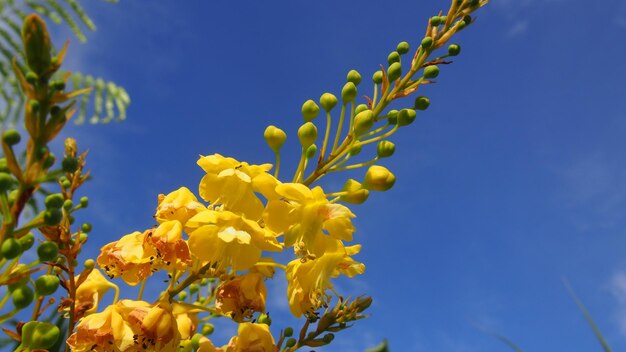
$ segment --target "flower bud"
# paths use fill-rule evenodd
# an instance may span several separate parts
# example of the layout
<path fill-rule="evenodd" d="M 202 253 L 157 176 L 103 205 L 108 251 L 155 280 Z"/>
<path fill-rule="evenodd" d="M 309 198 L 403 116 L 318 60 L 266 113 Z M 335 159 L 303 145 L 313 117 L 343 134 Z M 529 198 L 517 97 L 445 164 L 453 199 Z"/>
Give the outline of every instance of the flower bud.
<path fill-rule="evenodd" d="M 55 275 L 43 275 L 35 280 L 35 291 L 38 296 L 43 296 L 52 295 L 58 289 L 60 282 L 59 278 Z"/>
<path fill-rule="evenodd" d="M 21 137 L 18 131 L 14 129 L 9 129 L 3 132 L 3 140 L 7 145 L 11 146 L 15 145 L 19 143 L 21 139 Z"/>
<path fill-rule="evenodd" d="M 292 327 L 288 327 L 284 329 L 284 331 L 283 335 L 286 337 L 291 337 L 293 334 L 293 329 Z"/>
<path fill-rule="evenodd" d="M 53 166 L 56 161 L 56 158 L 53 153 L 49 152 L 48 157 L 44 160 L 43 165 L 42 165 L 44 169 L 48 169 Z"/>
<path fill-rule="evenodd" d="M 34 85 L 38 82 L 37 81 L 39 78 L 36 73 L 30 71 L 26 73 L 25 77 L 26 81 L 32 85 Z"/>
<path fill-rule="evenodd" d="M 370 190 L 379 191 L 385 191 L 391 188 L 394 184 L 396 179 L 394 175 L 386 168 L 382 166 L 378 165 L 372 165 L 366 173 L 363 184 L 363 187 Z"/>
<path fill-rule="evenodd" d="M 312 100 L 307 100 L 307 101 L 303 103 L 301 110 L 303 118 L 307 122 L 311 121 L 316 118 L 319 114 L 320 110 L 319 106 Z"/>
<path fill-rule="evenodd" d="M 205 287 L 208 285 L 209 281 L 207 278 L 203 278 L 200 282 L 200 286 Z"/>
<path fill-rule="evenodd" d="M 30 100 L 29 104 L 32 112 L 34 113 L 38 112 L 40 108 L 40 104 L 39 101 L 32 99 L 34 100 Z"/>
<path fill-rule="evenodd" d="M 80 204 L 82 208 L 86 208 L 88 205 L 88 197 L 86 196 L 84 196 L 80 198 Z"/>
<path fill-rule="evenodd" d="M 23 347 L 29 348 L 31 350 L 46 350 L 53 347 L 60 337 L 60 329 L 54 324 L 46 322 L 31 321 L 23 325 L 22 330 L 22 339 L 21 343 Z"/>
<path fill-rule="evenodd" d="M 95 261 L 92 259 L 88 259 L 84 261 L 83 265 L 85 269 L 90 270 L 88 269 L 93 269 L 95 266 Z"/>
<path fill-rule="evenodd" d="M 358 136 L 368 131 L 373 127 L 374 121 L 374 116 L 372 110 L 365 110 L 355 116 L 354 121 L 354 134 Z"/>
<path fill-rule="evenodd" d="M 362 78 L 359 72 L 355 70 L 350 70 L 347 75 L 347 81 L 353 83 L 354 85 L 358 85 L 361 81 Z"/>
<path fill-rule="evenodd" d="M 355 109 L 355 114 L 359 114 L 361 112 L 369 109 L 368 105 L 364 104 L 359 104 Z"/>
<path fill-rule="evenodd" d="M 0 172 L 0 192 L 5 193 L 3 192 L 9 191 L 13 184 L 13 179 L 11 175 L 7 173 L 4 172 Z"/>
<path fill-rule="evenodd" d="M 54 209 L 49 209 L 44 212 L 44 223 L 48 226 L 53 226 L 57 225 L 61 222 L 62 218 L 63 215 L 61 210 L 60 209 L 56 209 L 52 208 Z"/>
<path fill-rule="evenodd" d="M 13 190 L 9 192 L 8 197 L 9 204 L 12 205 L 16 200 L 18 195 L 18 191 L 17 190 Z"/>
<path fill-rule="evenodd" d="M 347 82 L 344 86 L 341 93 L 342 100 L 344 104 L 355 100 L 357 93 L 357 89 L 355 84 L 351 82 Z"/>
<path fill-rule="evenodd" d="M 393 82 L 401 76 L 402 72 L 402 68 L 400 63 L 399 62 L 395 62 L 389 66 L 388 72 L 388 76 L 389 82 Z"/>
<path fill-rule="evenodd" d="M 448 48 L 448 54 L 451 56 L 457 56 L 461 51 L 461 47 L 457 44 L 450 44 Z"/>
<path fill-rule="evenodd" d="M 434 16 L 430 18 L 430 23 L 433 27 L 437 27 L 438 26 L 442 23 L 441 19 L 442 18 L 438 16 Z"/>
<path fill-rule="evenodd" d="M 399 126 L 406 126 L 410 124 L 415 120 L 416 116 L 416 111 L 412 109 L 402 109 L 398 114 L 398 122 Z"/>
<path fill-rule="evenodd" d="M 81 232 L 78 236 L 78 241 L 81 243 L 83 243 L 87 241 L 88 239 L 88 234 L 84 232 Z"/>
<path fill-rule="evenodd" d="M 328 333 L 324 335 L 322 339 L 325 343 L 329 344 L 330 343 L 334 340 L 334 334 L 330 333 Z"/>
<path fill-rule="evenodd" d="M 71 186 L 71 182 L 67 179 L 65 179 L 61 181 L 61 186 L 65 189 L 69 189 Z"/>
<path fill-rule="evenodd" d="M 310 159 L 312 158 L 316 155 L 317 151 L 317 146 L 314 144 L 313 144 L 309 146 L 306 151 L 305 154 L 306 159 Z"/>
<path fill-rule="evenodd" d="M 347 203 L 356 204 L 360 204 L 366 201 L 369 195 L 369 191 L 363 188 L 361 183 L 353 179 L 348 179 L 343 187 L 342 191 L 347 193 L 341 196 L 340 200 Z"/>
<path fill-rule="evenodd" d="M 338 101 L 334 94 L 328 93 L 324 93 L 320 98 L 320 104 L 325 111 L 328 112 L 332 110 L 336 105 L 337 105 Z"/>
<path fill-rule="evenodd" d="M 428 49 L 432 47 L 433 41 L 432 37 L 426 36 L 428 37 L 423 38 L 421 45 L 424 49 Z"/>
<path fill-rule="evenodd" d="M 177 295 L 177 299 L 180 301 L 183 301 L 187 299 L 188 295 L 186 291 L 182 291 Z"/>
<path fill-rule="evenodd" d="M 51 52 L 52 48 L 45 22 L 39 17 L 38 15 L 32 14 L 25 18 L 21 33 L 24 46 L 24 53 L 28 67 L 38 75 L 41 76 L 47 73 L 50 69 L 52 58 Z"/>
<path fill-rule="evenodd" d="M 6 159 L 7 158 L 0 158 L 0 172 L 9 173 L 10 171 L 8 168 L 8 163 Z"/>
<path fill-rule="evenodd" d="M 46 208 L 49 209 L 58 209 L 62 207 L 64 202 L 64 200 L 63 195 L 59 193 L 54 193 L 56 194 L 51 194 L 46 197 L 44 203 Z"/>
<path fill-rule="evenodd" d="M 59 91 L 63 91 L 65 89 L 66 85 L 66 84 L 64 81 L 60 80 L 56 80 L 51 82 L 50 83 L 51 88 Z"/>
<path fill-rule="evenodd" d="M 317 137 L 317 129 L 315 125 L 311 122 L 307 122 L 301 126 L 298 130 L 298 137 L 301 144 L 303 148 L 307 148 L 314 143 Z"/>
<path fill-rule="evenodd" d="M 41 262 L 45 262 L 52 261 L 56 259 L 58 255 L 58 246 L 55 242 L 47 241 L 40 244 L 37 249 L 38 257 Z"/>
<path fill-rule="evenodd" d="M 23 252 L 29 249 L 33 246 L 34 242 L 34 235 L 31 231 L 25 235 L 19 238 L 18 241 L 21 247 L 22 252 Z"/>
<path fill-rule="evenodd" d="M 445 24 L 447 20 L 447 16 L 443 15 L 445 16 L 440 16 L 440 18 L 441 24 Z M 464 0 L 460 0 L 461 2 Z"/>
<path fill-rule="evenodd" d="M 92 228 L 92 225 L 89 223 L 84 223 L 83 225 L 82 223 L 81 230 L 82 232 L 87 233 L 91 232 Z"/>
<path fill-rule="evenodd" d="M 67 157 L 62 160 L 62 168 L 64 172 L 71 173 L 75 172 L 78 168 L 78 161 L 76 158 L 72 157 Z"/>
<path fill-rule="evenodd" d="M 397 52 L 401 55 L 408 53 L 409 49 L 410 51 L 410 46 L 408 42 L 404 41 L 402 42 L 400 42 L 397 46 Z"/>
<path fill-rule="evenodd" d="M 372 79 L 375 84 L 379 84 L 382 83 L 383 76 L 382 71 L 378 70 L 373 74 Z"/>
<path fill-rule="evenodd" d="M 422 96 L 418 96 L 415 100 L 414 104 L 414 108 L 417 110 L 425 110 L 429 107 L 430 103 L 430 101 L 428 97 Z"/>
<path fill-rule="evenodd" d="M 287 348 L 288 347 L 290 348 L 295 346 L 297 341 L 296 340 L 295 338 L 291 338 L 287 339 L 287 340 L 285 344 Z"/>
<path fill-rule="evenodd" d="M 260 324 L 265 324 L 269 326 L 271 325 L 271 321 L 272 322 L 270 317 L 269 314 L 264 313 L 260 313 L 262 314 L 259 314 L 257 321 Z"/>
<path fill-rule="evenodd" d="M 192 295 L 193 294 L 197 293 L 199 289 L 198 285 L 194 284 L 190 284 L 189 287 L 189 291 Z"/>
<path fill-rule="evenodd" d="M 73 207 L 73 203 L 71 199 L 66 199 L 68 200 L 65 200 L 62 206 L 63 209 L 67 211 L 70 211 Z"/>
<path fill-rule="evenodd" d="M 400 62 L 400 55 L 398 52 L 394 51 L 388 55 L 388 56 L 387 60 L 389 65 L 394 64 L 392 63 Z"/>
<path fill-rule="evenodd" d="M 383 140 L 378 143 L 377 148 L 377 154 L 379 158 L 384 158 L 389 157 L 393 155 L 395 151 L 395 145 L 394 143 L 390 141 Z"/>
<path fill-rule="evenodd" d="M 438 66 L 434 65 L 431 65 L 424 68 L 424 77 L 428 79 L 437 77 L 439 73 L 439 69 Z"/>
<path fill-rule="evenodd" d="M 214 332 L 214 328 L 215 329 L 213 324 L 207 323 L 202 326 L 202 335 L 206 336 L 210 335 Z"/>
<path fill-rule="evenodd" d="M 398 111 L 396 110 L 390 110 L 387 115 L 387 117 L 389 124 L 393 125 L 397 124 L 398 118 Z"/>
<path fill-rule="evenodd" d="M 362 147 L 361 145 L 360 145 L 354 145 L 350 150 L 349 152 L 350 156 L 356 156 L 361 153 Z"/>
<path fill-rule="evenodd" d="M 204 336 L 201 334 L 197 333 L 192 336 L 191 341 L 194 348 L 194 350 L 197 350 L 199 348 L 200 344 L 200 339 Z"/>
<path fill-rule="evenodd" d="M 21 285 L 21 286 L 14 288 L 11 293 L 11 297 L 14 305 L 16 309 L 22 309 L 28 306 L 32 303 L 34 296 L 34 292 L 29 286 L 25 285 Z"/>
<path fill-rule="evenodd" d="M 2 258 L 9 259 L 13 259 L 19 256 L 22 252 L 22 247 L 18 240 L 12 238 L 6 238 L 2 243 L 0 249 L 0 253 L 2 256 Z"/>

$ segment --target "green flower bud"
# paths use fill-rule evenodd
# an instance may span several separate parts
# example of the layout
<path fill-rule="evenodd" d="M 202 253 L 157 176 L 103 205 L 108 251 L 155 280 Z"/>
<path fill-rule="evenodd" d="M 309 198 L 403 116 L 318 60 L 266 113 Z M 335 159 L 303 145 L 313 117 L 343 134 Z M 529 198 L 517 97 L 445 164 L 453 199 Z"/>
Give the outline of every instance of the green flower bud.
<path fill-rule="evenodd" d="M 359 104 L 355 109 L 355 114 L 358 114 L 363 111 L 368 110 L 370 109 L 367 104 Z"/>
<path fill-rule="evenodd" d="M 378 165 L 372 165 L 367 171 L 364 180 L 363 187 L 369 190 L 380 191 L 385 191 L 391 188 L 395 183 L 396 177 L 388 169 L 382 166 Z"/>
<path fill-rule="evenodd" d="M 83 243 L 87 241 L 88 239 L 88 234 L 84 232 L 81 232 L 78 237 L 78 241 L 81 243 Z"/>
<path fill-rule="evenodd" d="M 329 344 L 330 343 L 334 340 L 334 334 L 330 333 L 326 334 L 325 334 L 322 339 L 325 343 Z"/>
<path fill-rule="evenodd" d="M 308 122 L 313 120 L 314 119 L 319 115 L 320 109 L 318 105 L 312 100 L 307 100 L 302 106 L 301 110 L 304 120 Z"/>
<path fill-rule="evenodd" d="M 43 262 L 53 261 L 57 258 L 58 254 L 58 246 L 55 242 L 47 241 L 40 244 L 37 249 L 38 256 L 40 261 Z"/>
<path fill-rule="evenodd" d="M 383 140 L 378 143 L 377 148 L 377 154 L 379 158 L 384 158 L 389 157 L 393 155 L 395 151 L 395 145 L 394 143 L 390 141 Z"/>
<path fill-rule="evenodd" d="M 65 189 L 69 189 L 71 187 L 71 183 L 68 179 L 64 179 L 61 183 L 61 186 Z"/>
<path fill-rule="evenodd" d="M 62 168 L 64 172 L 71 173 L 75 172 L 78 168 L 78 160 L 75 158 L 71 157 L 67 157 L 62 160 Z"/>
<path fill-rule="evenodd" d="M 393 125 L 397 124 L 398 118 L 398 111 L 396 110 L 390 110 L 387 115 L 387 117 L 389 124 Z"/>
<path fill-rule="evenodd" d="M 344 86 L 341 93 L 342 100 L 344 104 L 355 100 L 357 93 L 357 89 L 355 84 L 351 82 L 347 82 Z"/>
<path fill-rule="evenodd" d="M 430 37 L 426 37 L 422 39 L 421 45 L 424 49 L 428 49 L 432 47 L 433 43 L 433 39 Z"/>
<path fill-rule="evenodd" d="M 30 100 L 29 104 L 32 112 L 38 112 L 40 108 L 40 104 L 39 101 L 35 100 Z"/>
<path fill-rule="evenodd" d="M 50 114 L 55 117 L 62 113 L 62 110 L 60 106 L 56 105 L 55 105 L 50 108 Z"/>
<path fill-rule="evenodd" d="M 259 315 L 257 321 L 260 324 L 265 324 L 269 326 L 270 326 L 272 321 L 269 315 L 270 314 L 262 313 L 260 314 Z"/>
<path fill-rule="evenodd" d="M 3 172 L 0 172 L 0 192 L 4 193 L 5 192 L 9 191 L 10 189 L 13 185 L 13 179 L 11 175 L 7 173 Z"/>
<path fill-rule="evenodd" d="M 462 20 L 458 22 L 458 27 L 457 31 L 459 31 L 465 28 L 468 24 L 466 21 Z"/>
<path fill-rule="evenodd" d="M 355 116 L 354 121 L 354 134 L 358 136 L 369 131 L 373 127 L 374 121 L 374 116 L 372 110 L 365 110 Z"/>
<path fill-rule="evenodd" d="M 361 153 L 362 147 L 361 145 L 360 145 L 354 145 L 350 150 L 349 152 L 350 156 L 356 156 Z"/>
<path fill-rule="evenodd" d="M 21 247 L 22 252 L 23 252 L 29 249 L 33 246 L 35 240 L 34 239 L 34 235 L 31 231 L 18 239 L 18 241 Z"/>
<path fill-rule="evenodd" d="M 397 46 L 397 52 L 401 55 L 403 55 L 409 52 L 410 48 L 410 46 L 408 42 L 404 41 L 402 42 L 400 42 Z"/>
<path fill-rule="evenodd" d="M 213 324 L 207 323 L 202 326 L 202 334 L 205 336 L 211 335 L 214 331 L 214 329 L 215 329 Z"/>
<path fill-rule="evenodd" d="M 64 210 L 69 211 L 73 208 L 73 203 L 71 199 L 66 199 L 68 200 L 65 200 L 62 206 Z"/>
<path fill-rule="evenodd" d="M 298 130 L 298 134 L 299 140 L 303 148 L 307 148 L 314 143 L 317 137 L 317 128 L 312 122 L 307 122 L 301 126 Z"/>
<path fill-rule="evenodd" d="M 362 78 L 359 72 L 355 70 L 350 70 L 347 75 L 347 81 L 353 83 L 354 85 L 358 85 L 361 81 Z"/>
<path fill-rule="evenodd" d="M 336 96 L 330 93 L 324 93 L 320 98 L 319 102 L 323 109 L 327 112 L 331 111 L 337 104 L 338 102 Z"/>
<path fill-rule="evenodd" d="M 479 5 L 480 1 L 481 0 L 470 0 L 470 5 L 471 7 L 475 7 Z"/>
<path fill-rule="evenodd" d="M 428 79 L 432 78 L 436 78 L 439 74 L 439 70 L 438 66 L 434 65 L 431 65 L 424 68 L 424 77 Z"/>
<path fill-rule="evenodd" d="M 32 303 L 34 296 L 34 292 L 28 285 L 23 285 L 16 288 L 12 290 L 11 296 L 14 306 L 18 309 L 22 309 L 28 306 Z"/>
<path fill-rule="evenodd" d="M 291 338 L 287 339 L 287 340 L 285 344 L 287 348 L 288 347 L 290 348 L 296 345 L 296 341 L 297 342 L 295 338 Z"/>
<path fill-rule="evenodd" d="M 198 292 L 199 290 L 199 286 L 196 284 L 192 284 L 190 285 L 189 286 L 189 292 L 192 294 L 194 294 Z"/>
<path fill-rule="evenodd" d="M 361 183 L 353 179 L 348 179 L 343 187 L 342 191 L 347 193 L 341 196 L 340 200 L 347 203 L 356 204 L 360 204 L 366 201 L 369 195 L 369 191 L 363 188 Z"/>
<path fill-rule="evenodd" d="M 91 232 L 92 228 L 92 225 L 89 223 L 84 223 L 83 225 L 82 223 L 81 230 L 82 232 L 87 233 Z"/>
<path fill-rule="evenodd" d="M 3 132 L 3 140 L 7 145 L 11 146 L 15 145 L 19 143 L 21 139 L 21 137 L 18 131 L 14 129 L 9 129 Z"/>
<path fill-rule="evenodd" d="M 387 60 L 389 65 L 394 64 L 392 63 L 400 62 L 400 55 L 398 52 L 394 51 L 388 55 L 388 56 Z"/>
<path fill-rule="evenodd" d="M 451 56 L 457 56 L 461 51 L 461 47 L 457 44 L 450 44 L 448 48 L 448 54 Z"/>
<path fill-rule="evenodd" d="M 438 16 L 434 16 L 430 18 L 430 23 L 433 27 L 437 27 L 438 26 L 442 23 L 441 19 L 442 18 Z"/>
<path fill-rule="evenodd" d="M 22 346 L 34 350 L 46 350 L 53 347 L 60 337 L 60 330 L 56 325 L 46 322 L 31 321 L 23 325 L 22 330 L 22 340 L 21 342 Z"/>
<path fill-rule="evenodd" d="M 187 299 L 188 295 L 186 291 L 181 291 L 178 295 L 177 297 L 179 301 L 183 301 Z"/>
<path fill-rule="evenodd" d="M 316 155 L 317 151 L 317 146 L 314 144 L 313 144 L 309 146 L 306 151 L 305 154 L 306 159 L 310 159 L 312 158 Z"/>
<path fill-rule="evenodd" d="M 65 89 L 66 85 L 66 84 L 64 81 L 60 80 L 55 80 L 50 83 L 51 88 L 61 91 Z"/>
<path fill-rule="evenodd" d="M 0 172 L 9 173 L 10 171 L 8 168 L 8 163 L 6 159 L 7 158 L 0 158 Z"/>
<path fill-rule="evenodd" d="M 59 278 L 55 275 L 43 275 L 35 280 L 35 291 L 38 296 L 43 296 L 52 295 L 58 289 L 60 282 Z"/>
<path fill-rule="evenodd" d="M 45 159 L 43 163 L 43 167 L 44 169 L 48 169 L 53 166 L 56 161 L 56 158 L 53 153 L 49 153 L 47 158 Z"/>
<path fill-rule="evenodd" d="M 430 105 L 430 101 L 428 97 L 422 96 L 420 96 L 416 98 L 414 104 L 414 108 L 417 110 L 426 110 L 429 106 Z"/>
<path fill-rule="evenodd" d="M 58 193 L 54 194 L 51 194 L 46 197 L 44 203 L 47 209 L 58 209 L 62 207 L 64 202 L 64 199 L 62 194 Z"/>
<path fill-rule="evenodd" d="M 37 81 L 39 78 L 35 72 L 30 71 L 26 73 L 25 77 L 27 82 L 31 84 L 31 85 L 35 85 L 37 82 Z"/>
<path fill-rule="evenodd" d="M 75 217 L 71 215 L 68 216 L 69 224 L 72 225 L 73 225 L 75 221 Z"/>
<path fill-rule="evenodd" d="M 13 204 L 16 200 L 18 195 L 18 191 L 17 190 L 13 190 L 9 192 L 8 197 L 9 204 Z"/>
<path fill-rule="evenodd" d="M 416 111 L 412 109 L 402 109 L 398 114 L 398 122 L 399 126 L 406 126 L 410 124 L 415 120 L 416 116 Z"/>
<path fill-rule="evenodd" d="M 200 344 L 200 339 L 204 336 L 201 334 L 197 333 L 193 335 L 191 339 L 192 347 L 193 345 L 194 350 L 196 350 L 198 349 Z"/>
<path fill-rule="evenodd" d="M 394 62 L 396 63 L 391 64 L 388 69 L 388 76 L 389 82 L 393 82 L 401 76 L 402 72 L 402 68 L 400 63 L 398 62 Z"/>
<path fill-rule="evenodd" d="M 372 79 L 375 84 L 379 84 L 382 83 L 383 76 L 382 71 L 378 70 L 373 74 Z"/>
<path fill-rule="evenodd" d="M 52 48 L 50 39 L 45 22 L 37 15 L 32 14 L 25 17 L 22 29 L 22 40 L 24 44 L 24 53 L 28 67 L 38 75 L 41 76 L 45 74 L 50 70 L 52 62 L 52 56 L 51 52 Z"/>
<path fill-rule="evenodd" d="M 6 238 L 2 243 L 0 249 L 0 253 L 4 259 L 13 259 L 19 256 L 22 252 L 22 247 L 18 240 L 14 238 Z"/>
<path fill-rule="evenodd" d="M 287 337 L 291 337 L 293 334 L 293 329 L 292 327 L 288 327 L 284 329 L 283 336 Z"/>
<path fill-rule="evenodd" d="M 207 278 L 203 278 L 200 282 L 200 286 L 205 287 L 208 285 L 209 281 Z"/>
<path fill-rule="evenodd" d="M 441 24 L 445 24 L 447 20 L 447 16 L 440 16 L 440 18 Z M 461 0 L 462 3 L 463 0 Z"/>
<path fill-rule="evenodd" d="M 86 208 L 88 205 L 88 197 L 84 196 L 80 198 L 80 204 L 82 208 Z"/>
<path fill-rule="evenodd" d="M 56 209 L 52 208 L 54 209 L 49 209 L 44 212 L 44 223 L 48 226 L 53 226 L 57 225 L 61 222 L 63 215 L 61 210 L 60 209 Z"/>
<path fill-rule="evenodd" d="M 92 259 L 88 259 L 84 261 L 83 265 L 85 269 L 89 270 L 94 268 L 95 266 L 95 261 Z"/>

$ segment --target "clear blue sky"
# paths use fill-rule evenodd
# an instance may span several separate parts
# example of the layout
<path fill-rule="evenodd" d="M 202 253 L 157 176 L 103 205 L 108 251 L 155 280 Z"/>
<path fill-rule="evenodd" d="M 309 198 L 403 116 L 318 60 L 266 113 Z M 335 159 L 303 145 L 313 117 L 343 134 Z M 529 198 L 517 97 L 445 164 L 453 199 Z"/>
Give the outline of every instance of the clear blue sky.
<path fill-rule="evenodd" d="M 527 351 L 600 351 L 599 346 L 561 281 L 567 277 L 616 351 L 626 348 L 626 97 L 626 44 L 626 0 L 585 1 L 577 0 L 496 0 L 478 13 L 478 21 L 455 39 L 464 48 L 453 64 L 443 68 L 436 84 L 422 89 L 433 104 L 413 125 L 395 135 L 397 154 L 383 163 L 399 177 L 396 186 L 385 194 L 374 194 L 366 204 L 355 207 L 356 241 L 364 245 L 359 259 L 368 265 L 365 276 L 337 285 L 346 295 L 369 294 L 375 299 L 368 318 L 337 338 L 334 350 L 359 351 L 388 337 L 392 351 L 506 351 L 506 346 L 478 329 L 477 325 L 509 337 Z M 402 39 L 415 45 L 423 33 L 425 20 L 447 5 L 447 1 L 327 1 L 219 1 L 125 0 L 114 6 L 92 1 L 88 7 L 99 29 L 83 47 L 73 40 L 67 67 L 104 76 L 126 87 L 133 99 L 127 122 L 105 126 L 71 127 L 66 134 L 78 137 L 79 146 L 91 149 L 88 161 L 95 179 L 84 188 L 92 200 L 83 218 L 93 222 L 92 248 L 151 225 L 157 193 L 166 193 L 184 185 L 195 190 L 203 172 L 194 164 L 199 154 L 219 153 L 255 163 L 273 162 L 261 133 L 270 122 L 287 130 L 294 149 L 301 103 L 328 91 L 338 94 L 349 69 L 359 69 L 366 81 Z M 269 308 L 275 320 L 287 313 L 283 305 Z"/>

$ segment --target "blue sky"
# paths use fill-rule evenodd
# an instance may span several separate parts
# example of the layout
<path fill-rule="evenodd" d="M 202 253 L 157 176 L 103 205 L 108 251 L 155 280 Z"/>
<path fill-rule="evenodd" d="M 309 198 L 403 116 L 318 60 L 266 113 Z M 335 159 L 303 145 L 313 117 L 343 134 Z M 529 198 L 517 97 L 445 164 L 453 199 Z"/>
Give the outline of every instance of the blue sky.
<path fill-rule="evenodd" d="M 359 351 L 387 337 L 393 351 L 506 351 L 506 347 L 477 327 L 504 334 L 528 351 L 594 351 L 600 348 L 561 281 L 567 277 L 616 351 L 626 348 L 626 143 L 626 66 L 621 63 L 626 53 L 626 0 L 585 1 L 575 0 L 496 0 L 478 13 L 478 21 L 453 40 L 462 45 L 462 54 L 442 70 L 435 85 L 424 87 L 420 94 L 431 97 L 431 109 L 418 115 L 416 123 L 394 135 L 397 153 L 383 163 L 399 177 L 392 191 L 372 195 L 366 204 L 354 207 L 357 242 L 364 244 L 359 260 L 367 264 L 366 274 L 356 280 L 338 282 L 345 295 L 372 294 L 371 317 L 337 336 L 335 350 Z M 92 248 L 151 226 L 157 193 L 166 193 L 184 185 L 195 190 L 203 172 L 194 164 L 199 154 L 220 153 L 253 163 L 274 162 L 261 136 L 268 123 L 285 128 L 294 151 L 301 104 L 328 91 L 338 94 L 350 68 L 362 72 L 364 94 L 370 91 L 368 79 L 400 40 L 416 45 L 423 32 L 425 20 L 447 5 L 447 1 L 285 1 L 225 1 L 145 1 L 122 1 L 118 5 L 90 2 L 88 8 L 99 28 L 83 46 L 73 39 L 66 68 L 101 75 L 124 86 L 133 98 L 127 121 L 118 124 L 71 127 L 64 133 L 77 138 L 80 146 L 90 149 L 88 164 L 95 178 L 83 189 L 92 199 L 83 219 L 93 222 Z M 286 316 L 285 306 L 275 305 L 273 316 Z M 62 31 L 57 34 L 57 44 L 72 34 Z"/>

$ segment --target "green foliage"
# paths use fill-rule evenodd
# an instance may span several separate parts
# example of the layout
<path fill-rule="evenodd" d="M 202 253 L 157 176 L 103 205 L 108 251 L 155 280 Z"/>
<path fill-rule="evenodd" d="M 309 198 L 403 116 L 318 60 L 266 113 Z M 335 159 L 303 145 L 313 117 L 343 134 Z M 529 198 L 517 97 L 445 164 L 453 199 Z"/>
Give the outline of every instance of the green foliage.
<path fill-rule="evenodd" d="M 11 61 L 15 57 L 20 67 L 24 68 L 23 50 L 20 44 L 21 23 L 27 14 L 34 12 L 39 14 L 50 22 L 60 25 L 66 25 L 71 29 L 77 39 L 82 43 L 86 42 L 87 38 L 85 33 L 96 29 L 95 25 L 84 9 L 79 0 L 0 0 L 0 125 L 17 125 L 22 115 L 25 100 L 11 67 Z M 126 111 L 130 101 L 128 94 L 124 89 L 113 82 L 100 78 L 78 72 L 72 72 L 68 82 L 74 90 L 85 88 L 90 88 L 91 92 L 82 96 L 76 113 L 73 118 L 75 124 L 81 124 L 87 121 L 92 124 L 99 123 L 108 123 L 114 120 L 120 121 L 126 119 Z M 54 77 L 60 80 L 65 73 L 61 72 Z M 119 0 L 101 0 L 116 4 Z"/>

